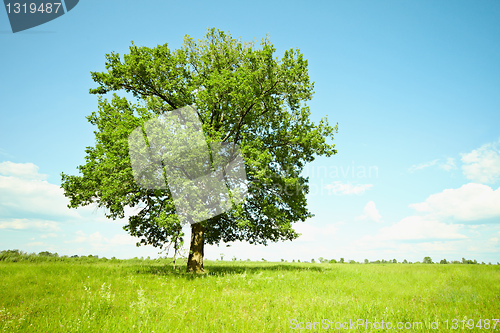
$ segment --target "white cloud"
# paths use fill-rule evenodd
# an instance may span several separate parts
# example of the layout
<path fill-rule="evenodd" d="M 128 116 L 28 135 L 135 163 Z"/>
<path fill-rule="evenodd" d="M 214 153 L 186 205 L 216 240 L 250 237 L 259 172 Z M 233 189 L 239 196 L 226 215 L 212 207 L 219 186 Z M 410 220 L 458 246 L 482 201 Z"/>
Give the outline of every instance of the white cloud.
<path fill-rule="evenodd" d="M 366 237 L 353 243 L 352 253 L 357 252 L 359 258 L 368 258 L 371 260 L 397 258 L 399 262 L 405 259 L 412 262 L 421 261 L 426 256 L 430 256 L 434 262 L 438 262 L 445 257 L 448 260 L 461 260 L 462 256 L 468 259 L 476 259 L 487 262 L 489 261 L 494 262 L 498 261 L 497 257 L 498 253 L 498 244 L 487 241 L 481 238 L 471 238 L 449 239 L 440 240 L 436 239 L 422 240 L 385 240 L 379 241 L 375 239 L 367 239 Z"/>
<path fill-rule="evenodd" d="M 91 246 L 92 250 L 107 250 L 117 245 L 135 245 L 139 239 L 131 236 L 127 234 L 116 234 L 111 237 L 107 237 L 103 236 L 100 232 L 95 232 L 89 235 L 80 230 L 75 233 L 75 239 L 68 241 L 64 241 L 64 243 L 70 243 L 68 244 L 77 243 L 86 243 Z"/>
<path fill-rule="evenodd" d="M 0 172 L 6 175 L 0 175 L 0 216 L 14 218 L 27 218 L 31 217 L 55 220 L 74 221 L 86 219 L 105 221 L 110 221 L 104 217 L 104 209 L 97 209 L 95 204 L 75 209 L 68 208 L 69 199 L 64 196 L 64 190 L 59 186 L 45 181 L 46 175 L 38 174 L 38 167 L 32 163 L 18 164 L 10 162 L 2 162 L 0 165 Z M 126 210 L 127 214 L 138 211 L 136 209 L 131 208 Z"/>
<path fill-rule="evenodd" d="M 462 159 L 463 164 L 462 169 L 465 176 L 469 179 L 475 182 L 492 184 L 500 179 L 500 141 L 486 144 L 475 150 L 466 154 L 462 154 Z"/>
<path fill-rule="evenodd" d="M 332 183 L 325 186 L 324 188 L 328 190 L 330 194 L 342 195 L 359 194 L 357 195 L 362 194 L 373 186 L 372 184 L 362 184 L 354 185 L 350 183 L 344 183 L 340 181 L 336 181 Z"/>
<path fill-rule="evenodd" d="M 409 205 L 417 211 L 425 214 L 408 216 L 391 226 L 379 229 L 374 235 L 364 236 L 354 243 L 359 249 L 369 251 L 376 249 L 406 253 L 410 251 L 421 254 L 438 253 L 442 255 L 450 255 L 458 253 L 464 249 L 468 251 L 487 253 L 498 251 L 495 247 L 498 242 L 499 237 L 495 236 L 480 240 L 481 233 L 478 231 L 488 227 L 484 220 L 500 216 L 500 189 L 494 190 L 486 185 L 473 183 L 469 183 L 457 189 L 447 189 L 439 193 L 431 195 L 423 202 Z M 467 225 L 452 223 L 456 221 L 479 221 L 472 225 Z M 475 234 L 475 238 L 470 238 L 460 232 L 465 231 Z M 451 219 L 450 223 L 444 222 Z"/>
<path fill-rule="evenodd" d="M 362 254 L 366 256 L 371 253 L 372 258 L 380 259 L 381 254 L 402 259 L 405 257 L 414 261 L 422 258 L 431 254 L 434 258 L 435 253 L 440 253 L 440 256 L 445 254 L 449 258 L 452 254 L 460 252 L 464 247 L 459 243 L 471 240 L 467 236 L 460 234 L 459 230 L 464 226 L 460 225 L 446 224 L 433 219 L 428 216 L 408 216 L 389 227 L 385 227 L 380 229 L 373 235 L 364 236 L 353 243 L 353 247 Z"/>
<path fill-rule="evenodd" d="M 382 222 L 382 218 L 376 207 L 375 203 L 373 201 L 369 201 L 365 206 L 364 208 L 363 215 L 360 216 L 356 219 L 361 220 L 369 220 L 377 222 Z"/>
<path fill-rule="evenodd" d="M 375 249 L 405 253 L 413 252 L 421 254 L 438 253 L 442 255 L 451 255 L 467 249 L 467 251 L 488 253 L 494 251 L 499 237 L 490 237 L 488 241 L 475 239 L 482 234 L 477 230 L 487 228 L 484 219 L 500 217 L 500 189 L 494 190 L 486 185 L 473 183 L 469 183 L 457 189 L 447 189 L 439 193 L 431 195 L 423 202 L 409 205 L 418 212 L 424 213 L 424 215 L 414 215 L 406 217 L 391 226 L 379 229 L 374 235 L 365 236 L 354 243 L 360 249 L 368 251 Z M 482 221 L 472 225 L 467 225 L 444 222 L 450 219 L 457 221 Z M 461 229 L 477 236 L 472 239 L 461 233 Z"/>
<path fill-rule="evenodd" d="M 59 231 L 61 230 L 57 222 L 44 220 L 40 220 L 18 219 L 15 218 L 11 219 L 4 219 L 0 220 L 0 229 L 22 230 L 26 230 L 35 229 L 47 231 Z"/>
<path fill-rule="evenodd" d="M 427 216 L 410 216 L 404 218 L 397 223 L 389 227 L 381 228 L 378 233 L 374 238 L 378 240 L 418 240 L 441 239 L 463 239 L 468 237 L 457 233 L 461 226 L 459 225 L 446 224 Z"/>
<path fill-rule="evenodd" d="M 296 241 L 307 241 L 305 242 L 313 241 L 317 241 L 319 237 L 326 236 L 330 236 L 335 235 L 338 229 L 336 224 L 332 224 L 324 226 L 316 226 L 307 222 L 302 223 L 296 223 L 293 227 L 297 232 L 302 235 Z"/>
<path fill-rule="evenodd" d="M 489 218 L 500 217 L 500 189 L 494 190 L 486 185 L 473 183 L 469 183 L 457 189 L 447 189 L 439 193 L 431 195 L 422 203 L 411 204 L 410 206 L 418 211 L 427 213 L 438 218 L 446 218 L 450 217 L 462 221 L 478 221 Z"/>
<path fill-rule="evenodd" d="M 18 178 L 30 180 L 45 180 L 47 177 L 47 175 L 38 173 L 39 167 L 32 163 L 14 163 L 9 161 L 5 161 L 0 163 L 0 174 L 7 176 L 12 176 Z"/>
<path fill-rule="evenodd" d="M 67 208 L 69 200 L 63 196 L 63 190 L 58 186 L 41 180 L 37 180 L 36 177 L 29 179 L 10 176 L 0 176 L 0 214 L 5 216 L 24 217 L 27 215 L 62 217 L 77 217 L 78 215 L 75 211 Z"/>
<path fill-rule="evenodd" d="M 110 244 L 115 245 L 134 245 L 140 240 L 137 238 L 133 237 L 128 234 L 115 234 L 109 241 Z"/>
<path fill-rule="evenodd" d="M 87 236 L 83 231 L 79 230 L 80 231 L 75 232 L 76 237 L 73 240 L 69 241 L 65 241 L 65 243 L 82 243 L 86 241 L 87 241 Z"/>

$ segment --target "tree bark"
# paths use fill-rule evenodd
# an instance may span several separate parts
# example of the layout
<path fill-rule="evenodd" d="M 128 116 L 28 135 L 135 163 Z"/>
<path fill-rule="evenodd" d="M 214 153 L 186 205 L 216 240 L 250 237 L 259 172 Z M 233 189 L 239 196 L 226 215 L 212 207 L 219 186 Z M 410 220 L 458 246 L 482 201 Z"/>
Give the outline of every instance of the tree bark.
<path fill-rule="evenodd" d="M 187 265 L 187 272 L 200 273 L 204 272 L 203 262 L 204 248 L 204 235 L 205 227 L 200 223 L 195 223 L 191 225 L 191 238 L 189 255 Z"/>

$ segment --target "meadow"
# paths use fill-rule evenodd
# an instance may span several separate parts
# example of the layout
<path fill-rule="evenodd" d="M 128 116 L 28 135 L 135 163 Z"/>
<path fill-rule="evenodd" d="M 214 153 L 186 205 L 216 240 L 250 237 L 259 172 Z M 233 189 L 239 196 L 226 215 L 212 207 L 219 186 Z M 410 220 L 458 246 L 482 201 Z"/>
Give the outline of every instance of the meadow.
<path fill-rule="evenodd" d="M 195 275 L 184 273 L 185 267 L 182 263 L 174 270 L 169 260 L 118 260 L 83 258 L 50 258 L 46 260 L 10 262 L 0 260 L 0 332 L 297 332 L 340 332 L 349 331 L 372 332 L 423 332 L 462 331 L 481 332 L 500 331 L 500 307 L 500 265 L 388 264 L 352 264 L 222 261 L 205 261 L 206 274 Z"/>

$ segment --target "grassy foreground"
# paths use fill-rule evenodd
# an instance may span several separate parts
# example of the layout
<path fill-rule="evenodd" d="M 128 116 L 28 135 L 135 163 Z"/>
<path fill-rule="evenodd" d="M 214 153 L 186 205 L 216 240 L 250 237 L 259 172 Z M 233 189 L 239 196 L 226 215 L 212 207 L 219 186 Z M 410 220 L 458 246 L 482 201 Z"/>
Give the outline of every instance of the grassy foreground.
<path fill-rule="evenodd" d="M 230 262 L 205 262 L 207 274 L 195 276 L 174 270 L 163 261 L 149 260 L 68 261 L 45 262 L 0 262 L 0 331 L 11 332 L 215 332 L 374 331 L 436 332 L 441 331 L 500 331 L 500 323 L 496 324 L 493 319 L 500 319 L 500 267 L 495 265 L 404 265 L 398 264 L 386 265 Z M 397 329 L 398 322 L 408 326 L 414 325 L 412 329 Z M 433 321 L 434 328 L 427 327 Z M 388 322 L 393 326 L 388 330 Z"/>

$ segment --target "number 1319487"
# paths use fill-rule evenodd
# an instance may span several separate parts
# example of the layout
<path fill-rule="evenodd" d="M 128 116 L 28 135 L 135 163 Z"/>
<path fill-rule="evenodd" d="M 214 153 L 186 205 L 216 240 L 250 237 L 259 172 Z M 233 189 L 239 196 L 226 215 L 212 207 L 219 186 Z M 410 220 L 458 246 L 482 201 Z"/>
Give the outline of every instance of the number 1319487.
<path fill-rule="evenodd" d="M 470 319 L 465 319 L 461 320 L 457 319 L 448 320 L 448 319 L 442 322 L 447 325 L 446 326 L 447 329 L 472 329 L 476 328 L 483 329 L 495 329 L 500 320 L 500 319 L 482 319 L 476 320 Z M 497 326 L 500 328 L 500 325 Z"/>
<path fill-rule="evenodd" d="M 33 14 L 38 13 L 45 13 L 49 14 L 54 13 L 58 13 L 62 3 L 42 2 L 39 6 L 35 3 L 28 3 L 30 4 L 25 3 L 21 4 L 22 3 L 7 3 L 6 6 L 8 13 L 20 14 L 21 13 L 25 14 L 29 13 Z"/>

